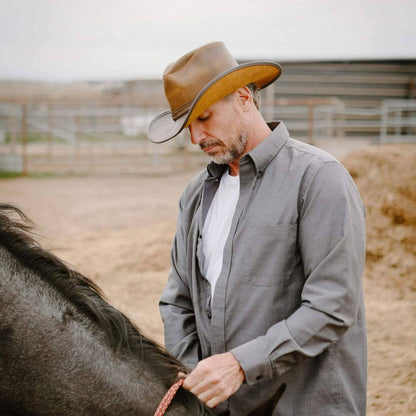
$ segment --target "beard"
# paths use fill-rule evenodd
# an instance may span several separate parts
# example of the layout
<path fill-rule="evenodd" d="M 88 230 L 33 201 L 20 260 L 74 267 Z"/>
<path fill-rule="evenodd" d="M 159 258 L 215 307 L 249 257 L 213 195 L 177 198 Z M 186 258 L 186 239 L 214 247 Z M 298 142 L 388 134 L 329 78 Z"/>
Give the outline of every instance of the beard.
<path fill-rule="evenodd" d="M 220 164 L 228 164 L 240 158 L 243 154 L 245 150 L 247 141 L 247 133 L 245 132 L 238 136 L 228 140 L 226 145 L 222 142 L 218 141 L 207 141 L 200 144 L 201 150 L 212 145 L 217 145 L 222 148 L 221 151 L 216 152 L 212 154 L 207 154 L 212 158 L 215 163 Z"/>

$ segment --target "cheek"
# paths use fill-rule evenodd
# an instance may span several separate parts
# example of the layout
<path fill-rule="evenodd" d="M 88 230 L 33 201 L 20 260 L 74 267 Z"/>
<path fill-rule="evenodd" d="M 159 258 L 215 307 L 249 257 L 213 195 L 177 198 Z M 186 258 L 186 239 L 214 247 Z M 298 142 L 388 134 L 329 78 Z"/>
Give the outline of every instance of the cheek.
<path fill-rule="evenodd" d="M 213 122 L 208 122 L 206 125 L 206 131 L 209 136 L 214 139 L 222 141 L 228 139 L 232 139 L 240 135 L 241 130 L 244 128 L 244 123 L 239 112 L 233 111 L 226 116 L 223 114 L 215 119 L 215 123 Z"/>
<path fill-rule="evenodd" d="M 231 131 L 230 126 L 229 126 L 225 124 L 224 125 L 216 124 L 215 126 L 207 130 L 209 135 L 211 138 L 222 142 L 229 137 Z"/>

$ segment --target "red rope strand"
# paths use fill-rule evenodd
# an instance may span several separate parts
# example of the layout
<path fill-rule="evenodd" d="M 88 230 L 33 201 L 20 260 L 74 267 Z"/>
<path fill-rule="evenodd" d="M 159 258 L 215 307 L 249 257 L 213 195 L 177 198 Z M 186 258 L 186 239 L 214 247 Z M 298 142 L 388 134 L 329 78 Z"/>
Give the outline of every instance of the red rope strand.
<path fill-rule="evenodd" d="M 154 416 L 163 416 L 165 413 L 169 405 L 173 399 L 175 395 L 178 390 L 182 385 L 184 381 L 184 379 L 180 379 L 172 385 L 163 398 L 159 405 L 154 414 Z"/>

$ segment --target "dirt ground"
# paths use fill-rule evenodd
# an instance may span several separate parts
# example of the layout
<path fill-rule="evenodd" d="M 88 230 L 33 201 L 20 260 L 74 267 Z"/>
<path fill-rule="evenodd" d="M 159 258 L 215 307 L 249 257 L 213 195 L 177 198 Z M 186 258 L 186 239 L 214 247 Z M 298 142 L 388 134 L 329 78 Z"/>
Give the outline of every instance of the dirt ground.
<path fill-rule="evenodd" d="M 153 177 L 136 175 L 74 176 L 4 179 L 0 181 L 1 201 L 16 204 L 35 222 L 43 243 L 79 271 L 96 281 L 104 291 L 111 303 L 123 311 L 148 335 L 163 343 L 162 324 L 158 312 L 157 303 L 168 274 L 170 245 L 175 229 L 178 199 L 186 183 L 197 170 L 182 173 Z M 367 262 L 364 280 L 368 325 L 369 352 L 368 415 L 416 415 L 416 201 L 416 145 L 386 145 L 368 147 L 341 158 L 357 182 L 367 210 Z"/>

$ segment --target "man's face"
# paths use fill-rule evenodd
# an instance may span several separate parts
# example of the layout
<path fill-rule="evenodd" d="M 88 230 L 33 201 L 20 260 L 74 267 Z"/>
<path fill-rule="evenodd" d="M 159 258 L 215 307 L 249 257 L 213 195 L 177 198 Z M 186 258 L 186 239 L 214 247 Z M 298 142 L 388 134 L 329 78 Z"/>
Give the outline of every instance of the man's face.
<path fill-rule="evenodd" d="M 248 129 L 240 106 L 239 105 L 237 95 L 233 94 L 222 99 L 210 107 L 188 126 L 191 136 L 191 140 L 193 144 L 198 144 L 205 153 L 212 157 L 215 162 L 221 164 L 228 164 L 239 159 L 244 153 L 246 146 Z"/>

